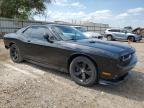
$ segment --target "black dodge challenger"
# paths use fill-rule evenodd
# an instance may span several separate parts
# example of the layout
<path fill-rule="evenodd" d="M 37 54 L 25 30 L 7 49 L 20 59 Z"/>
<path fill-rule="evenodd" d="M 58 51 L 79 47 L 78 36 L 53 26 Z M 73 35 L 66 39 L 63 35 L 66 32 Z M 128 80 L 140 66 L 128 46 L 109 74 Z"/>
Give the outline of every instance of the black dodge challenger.
<path fill-rule="evenodd" d="M 137 59 L 135 53 L 135 49 L 130 46 L 126 45 L 116 42 L 111 42 L 94 39 L 89 39 L 79 31 L 72 27 L 67 26 L 65 25 L 50 24 L 46 25 L 35 25 L 26 27 L 19 30 L 15 33 L 7 34 L 4 37 L 5 48 L 10 49 L 10 56 L 13 61 L 17 63 L 21 62 L 25 60 L 42 66 L 59 70 L 65 72 L 69 72 L 73 80 L 77 83 L 83 86 L 90 86 L 97 82 L 101 84 L 116 84 L 124 80 L 129 76 L 129 71 L 137 64 Z"/>

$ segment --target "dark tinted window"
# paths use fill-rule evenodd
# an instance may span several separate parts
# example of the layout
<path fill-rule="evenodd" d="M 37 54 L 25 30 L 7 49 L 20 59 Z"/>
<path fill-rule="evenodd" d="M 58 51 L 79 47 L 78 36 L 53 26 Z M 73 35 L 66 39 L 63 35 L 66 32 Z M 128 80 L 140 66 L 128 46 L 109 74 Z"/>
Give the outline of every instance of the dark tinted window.
<path fill-rule="evenodd" d="M 43 36 L 46 34 L 48 34 L 48 28 L 44 26 L 32 26 L 31 37 L 32 38 L 39 39 L 40 39 L 40 40 L 45 38 Z"/>
<path fill-rule="evenodd" d="M 114 32 L 120 32 L 120 30 L 116 29 L 112 29 L 107 31 Z"/>
<path fill-rule="evenodd" d="M 34 40 L 45 40 L 44 37 L 45 34 L 50 34 L 48 28 L 44 26 L 34 26 L 30 27 L 26 30 L 23 32 L 25 37 L 30 38 L 32 38 Z"/>

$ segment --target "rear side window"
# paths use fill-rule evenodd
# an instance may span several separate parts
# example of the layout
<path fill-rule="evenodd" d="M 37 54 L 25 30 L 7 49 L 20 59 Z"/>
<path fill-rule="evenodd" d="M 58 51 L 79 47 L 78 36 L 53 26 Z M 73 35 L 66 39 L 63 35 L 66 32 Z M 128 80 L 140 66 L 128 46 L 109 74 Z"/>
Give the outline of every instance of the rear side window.
<path fill-rule="evenodd" d="M 114 32 L 120 32 L 120 30 L 116 29 L 112 29 L 107 31 Z"/>

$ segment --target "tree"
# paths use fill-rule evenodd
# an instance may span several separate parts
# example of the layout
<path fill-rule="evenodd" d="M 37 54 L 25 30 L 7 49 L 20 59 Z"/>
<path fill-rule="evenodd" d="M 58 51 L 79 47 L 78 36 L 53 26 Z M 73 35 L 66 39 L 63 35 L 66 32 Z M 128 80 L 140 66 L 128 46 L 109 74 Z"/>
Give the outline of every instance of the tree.
<path fill-rule="evenodd" d="M 44 10 L 46 9 L 46 5 L 44 4 L 49 3 L 50 3 L 53 1 L 51 0 L 0 0 L 0 17 L 13 18 L 23 19 L 27 19 L 33 14 L 43 14 Z"/>

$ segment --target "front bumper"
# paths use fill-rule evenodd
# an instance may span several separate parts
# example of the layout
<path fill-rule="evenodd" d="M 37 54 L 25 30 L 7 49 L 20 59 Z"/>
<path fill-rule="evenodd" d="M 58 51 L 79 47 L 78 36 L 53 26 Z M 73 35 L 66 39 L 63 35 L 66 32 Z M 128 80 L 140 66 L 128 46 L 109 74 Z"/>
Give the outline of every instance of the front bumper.
<path fill-rule="evenodd" d="M 137 58 L 135 54 L 132 56 L 132 57 L 131 61 L 125 66 L 121 66 L 117 64 L 113 65 L 115 64 L 111 65 L 109 65 L 108 69 L 106 66 L 104 70 L 104 71 L 109 72 L 111 76 L 106 76 L 105 74 L 105 76 L 102 74 L 103 70 L 100 75 L 99 82 L 101 84 L 108 85 L 112 85 L 110 84 L 115 85 L 116 85 L 126 80 L 130 75 L 130 70 L 133 69 L 137 62 Z"/>
<path fill-rule="evenodd" d="M 142 40 L 142 36 L 138 36 L 140 37 L 136 37 L 135 40 L 138 41 Z"/>
<path fill-rule="evenodd" d="M 116 79 L 109 80 L 103 79 L 99 79 L 99 82 L 97 83 L 104 85 L 119 85 L 119 84 L 124 82 L 128 80 L 128 79 L 131 75 L 131 72 L 127 72 L 127 73 L 120 77 Z"/>

